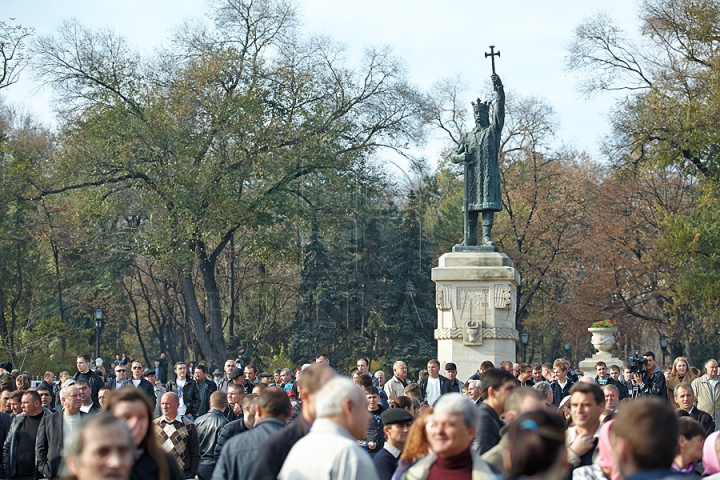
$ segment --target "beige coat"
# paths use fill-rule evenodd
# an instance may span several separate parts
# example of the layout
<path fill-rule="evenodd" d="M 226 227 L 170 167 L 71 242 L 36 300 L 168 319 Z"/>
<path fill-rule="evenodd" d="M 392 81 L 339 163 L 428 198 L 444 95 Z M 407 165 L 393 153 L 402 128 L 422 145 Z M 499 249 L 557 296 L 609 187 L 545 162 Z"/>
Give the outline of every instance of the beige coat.
<path fill-rule="evenodd" d="M 688 370 L 685 376 L 681 380 L 676 376 L 672 377 L 668 380 L 666 384 L 667 390 L 667 394 L 670 406 L 674 409 L 680 408 L 677 404 L 674 399 L 674 391 L 675 387 L 681 383 L 684 383 L 690 385 L 697 378 L 692 372 Z"/>
<path fill-rule="evenodd" d="M 707 375 L 703 375 L 692 382 L 691 385 L 695 399 L 695 404 L 698 409 L 710 414 L 715 422 L 716 430 L 720 430 L 720 380 L 715 388 L 715 394 L 713 399 L 711 386 L 708 381 Z M 715 377 L 719 379 L 720 377 Z"/>
<path fill-rule="evenodd" d="M 436 460 L 436 455 L 432 453 L 422 458 L 408 468 L 406 472 L 402 475 L 401 480 L 426 480 L 430 469 Z M 472 454 L 473 465 L 472 476 L 472 480 L 488 480 L 492 477 L 497 476 L 489 465 L 479 457 L 473 449 Z"/>

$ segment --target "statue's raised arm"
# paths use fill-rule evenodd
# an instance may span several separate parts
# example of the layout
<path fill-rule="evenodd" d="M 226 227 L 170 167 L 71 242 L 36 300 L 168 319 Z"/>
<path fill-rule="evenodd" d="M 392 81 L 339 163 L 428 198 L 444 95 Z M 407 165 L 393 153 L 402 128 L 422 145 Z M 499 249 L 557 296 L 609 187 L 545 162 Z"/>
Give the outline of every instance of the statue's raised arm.
<path fill-rule="evenodd" d="M 495 102 L 493 113 L 492 125 L 494 129 L 499 134 L 503 128 L 505 113 L 505 97 L 504 88 L 501 79 L 497 74 L 493 74 L 491 78 L 493 85 Z"/>

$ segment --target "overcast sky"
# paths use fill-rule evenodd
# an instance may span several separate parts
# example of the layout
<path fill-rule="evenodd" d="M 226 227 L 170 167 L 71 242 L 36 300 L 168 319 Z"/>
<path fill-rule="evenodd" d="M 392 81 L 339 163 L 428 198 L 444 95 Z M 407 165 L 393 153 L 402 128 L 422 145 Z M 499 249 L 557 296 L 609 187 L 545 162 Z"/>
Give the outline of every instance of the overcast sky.
<path fill-rule="evenodd" d="M 411 82 L 427 89 L 440 78 L 459 75 L 471 86 L 467 101 L 482 93 L 491 73 L 490 61 L 483 56 L 491 44 L 502 52 L 496 67 L 508 91 L 540 97 L 555 108 L 561 126 L 557 140 L 588 152 L 597 159 L 601 137 L 608 132 L 607 119 L 615 100 L 606 94 L 588 101 L 577 94 L 577 80 L 565 69 L 564 58 L 575 27 L 584 19 L 601 11 L 609 12 L 624 30 L 637 31 L 637 2 L 626 0 L 582 1 L 574 0 L 533 1 L 508 0 L 491 2 L 482 0 L 298 0 L 307 33 L 326 35 L 344 44 L 358 56 L 367 45 L 390 45 L 407 66 Z M 21 25 L 34 27 L 39 34 L 52 33 L 64 19 L 76 18 L 90 27 L 115 29 L 141 50 L 149 51 L 166 40 L 169 31 L 187 17 L 203 17 L 207 6 L 202 0 L 125 0 L 121 2 L 104 0 L 1 0 L 1 21 L 14 17 Z M 24 74 L 20 83 L 4 90 L 4 97 L 14 104 L 22 105 L 53 124 L 50 92 L 39 92 L 30 75 Z M 440 148 L 436 142 L 425 149 L 424 155 L 434 160 Z"/>

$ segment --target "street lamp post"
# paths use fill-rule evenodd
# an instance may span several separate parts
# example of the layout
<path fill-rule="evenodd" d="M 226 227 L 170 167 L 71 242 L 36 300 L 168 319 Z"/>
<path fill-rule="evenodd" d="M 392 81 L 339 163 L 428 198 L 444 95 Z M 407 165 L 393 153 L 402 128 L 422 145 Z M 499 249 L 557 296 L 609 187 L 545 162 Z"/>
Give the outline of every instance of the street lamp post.
<path fill-rule="evenodd" d="M 523 331 L 520 336 L 521 342 L 523 346 L 523 362 L 527 363 L 526 349 L 529 342 L 529 333 L 525 331 Z"/>
<path fill-rule="evenodd" d="M 662 364 L 663 368 L 665 366 L 666 358 L 667 346 L 668 344 L 666 335 L 662 334 L 660 337 L 660 342 L 662 353 L 662 357 L 663 359 Z"/>
<path fill-rule="evenodd" d="M 572 360 L 570 357 L 570 349 L 571 347 L 569 342 L 564 342 L 564 349 L 566 353 L 566 357 L 571 361 Z"/>
<path fill-rule="evenodd" d="M 102 316 L 103 318 L 103 312 L 102 308 L 95 308 L 94 312 L 96 331 L 96 342 L 95 359 L 100 358 L 100 334 L 103 323 Z"/>

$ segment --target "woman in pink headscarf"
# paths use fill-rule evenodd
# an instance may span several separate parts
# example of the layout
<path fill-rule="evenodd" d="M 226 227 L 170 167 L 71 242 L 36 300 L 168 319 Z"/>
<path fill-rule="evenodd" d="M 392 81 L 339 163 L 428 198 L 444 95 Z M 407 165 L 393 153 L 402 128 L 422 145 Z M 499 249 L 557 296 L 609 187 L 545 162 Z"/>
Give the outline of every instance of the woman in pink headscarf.
<path fill-rule="evenodd" d="M 612 456 L 610 434 L 610 428 L 615 420 L 610 420 L 602 425 L 598 440 L 599 458 L 599 463 L 574 469 L 572 477 L 573 480 L 620 480 L 620 475 L 613 463 Z"/>
<path fill-rule="evenodd" d="M 703 478 L 707 478 L 713 480 L 720 479 L 720 463 L 718 451 L 718 438 L 720 438 L 720 431 L 710 434 L 704 442 L 702 459 L 704 468 Z"/>

